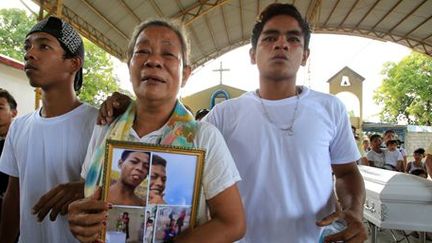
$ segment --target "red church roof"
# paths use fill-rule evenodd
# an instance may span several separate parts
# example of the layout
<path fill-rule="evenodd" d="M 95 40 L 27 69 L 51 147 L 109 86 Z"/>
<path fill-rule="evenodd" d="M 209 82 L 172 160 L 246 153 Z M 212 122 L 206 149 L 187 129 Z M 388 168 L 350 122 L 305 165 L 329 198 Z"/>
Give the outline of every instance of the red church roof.
<path fill-rule="evenodd" d="M 1 63 L 8 66 L 12 67 L 19 70 L 23 70 L 24 68 L 24 64 L 12 58 L 5 56 L 1 54 L 0 55 L 0 63 Z"/>

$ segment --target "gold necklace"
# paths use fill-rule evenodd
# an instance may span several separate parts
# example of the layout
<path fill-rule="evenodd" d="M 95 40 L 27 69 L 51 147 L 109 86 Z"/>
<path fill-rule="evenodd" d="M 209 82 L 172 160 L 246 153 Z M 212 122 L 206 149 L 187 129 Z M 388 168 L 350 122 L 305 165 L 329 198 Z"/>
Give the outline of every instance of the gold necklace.
<path fill-rule="evenodd" d="M 296 116 L 299 104 L 299 98 L 300 100 L 299 93 L 303 92 L 302 91 L 302 89 L 296 87 L 296 103 L 292 118 L 290 123 L 288 127 L 280 127 L 272 120 L 268 111 L 264 104 L 263 99 L 260 94 L 259 91 L 259 89 L 256 90 L 256 93 L 259 98 L 261 106 L 262 106 L 263 112 L 267 120 L 274 126 L 280 130 L 287 133 L 290 136 L 294 135 L 294 131 L 293 128 L 296 118 Z"/>

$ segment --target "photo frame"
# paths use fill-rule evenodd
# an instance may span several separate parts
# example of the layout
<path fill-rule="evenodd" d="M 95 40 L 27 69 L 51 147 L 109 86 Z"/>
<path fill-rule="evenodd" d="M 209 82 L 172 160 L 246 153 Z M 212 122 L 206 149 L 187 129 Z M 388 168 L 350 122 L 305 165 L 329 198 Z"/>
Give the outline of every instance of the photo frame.
<path fill-rule="evenodd" d="M 102 196 L 103 200 L 112 204 L 113 208 L 109 210 L 107 222 L 100 238 L 108 243 L 141 243 L 166 242 L 173 238 L 187 228 L 195 226 L 200 195 L 205 156 L 205 150 L 175 147 L 162 145 L 146 144 L 135 142 L 107 140 L 103 173 Z"/>

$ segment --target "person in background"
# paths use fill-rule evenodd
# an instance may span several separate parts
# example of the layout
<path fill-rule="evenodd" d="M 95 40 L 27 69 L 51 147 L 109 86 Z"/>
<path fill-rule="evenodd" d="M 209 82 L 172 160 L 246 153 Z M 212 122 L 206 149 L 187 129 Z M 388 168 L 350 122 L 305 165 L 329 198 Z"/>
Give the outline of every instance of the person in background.
<path fill-rule="evenodd" d="M 196 112 L 195 119 L 199 121 L 200 120 L 204 118 L 209 112 L 209 110 L 204 108 L 205 109 L 201 109 Z"/>
<path fill-rule="evenodd" d="M 384 132 L 383 138 L 383 142 L 382 147 L 385 147 L 387 142 L 391 140 L 397 140 L 396 132 L 394 130 L 390 129 Z M 407 155 L 406 150 L 402 147 L 398 147 L 399 152 L 402 154 L 403 159 L 403 163 L 402 168 L 406 168 L 407 162 Z"/>
<path fill-rule="evenodd" d="M 361 156 L 360 163 L 362 165 L 368 165 L 367 154 L 371 149 L 370 146 L 370 142 L 368 138 L 364 138 L 361 145 L 360 152 Z"/>
<path fill-rule="evenodd" d="M 14 98 L 7 90 L 0 88 L 0 156 L 1 156 L 3 149 L 5 141 L 6 136 L 9 129 L 10 125 L 17 114 L 17 104 Z M 6 174 L 0 171 L 0 220 L 1 218 L 1 207 L 4 195 L 8 184 L 9 176 Z"/>
<path fill-rule="evenodd" d="M 368 165 L 373 167 L 382 168 L 383 168 L 385 163 L 384 152 L 382 148 L 381 149 L 382 139 L 381 135 L 377 134 L 374 134 L 370 136 L 371 149 L 367 154 L 366 156 L 368 161 Z"/>
<path fill-rule="evenodd" d="M 362 146 L 362 152 L 365 154 L 371 150 L 370 146 L 370 142 L 368 138 L 364 138 L 366 139 L 363 139 Z"/>
<path fill-rule="evenodd" d="M 384 168 L 390 170 L 398 171 L 400 172 L 404 172 L 405 168 L 403 166 L 403 159 L 402 155 L 398 149 L 397 150 L 398 142 L 395 140 L 390 140 L 386 142 L 386 149 L 384 149 L 384 157 L 385 163 Z"/>
<path fill-rule="evenodd" d="M 426 167 L 422 160 L 423 159 L 425 154 L 425 150 L 422 148 L 417 148 L 413 153 L 414 161 L 412 161 L 408 163 L 405 171 L 410 174 L 411 174 L 427 178 L 428 175 Z"/>

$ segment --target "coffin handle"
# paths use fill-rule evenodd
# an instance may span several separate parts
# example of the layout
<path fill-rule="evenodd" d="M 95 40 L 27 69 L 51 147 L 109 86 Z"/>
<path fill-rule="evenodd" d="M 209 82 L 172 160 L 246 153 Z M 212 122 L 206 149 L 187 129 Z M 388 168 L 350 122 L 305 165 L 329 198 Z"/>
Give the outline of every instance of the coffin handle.
<path fill-rule="evenodd" d="M 376 211 L 375 206 L 374 202 L 373 204 L 372 202 L 370 207 L 368 203 L 367 203 L 365 204 L 364 205 L 364 209 L 370 211 L 371 213 L 375 213 Z"/>

